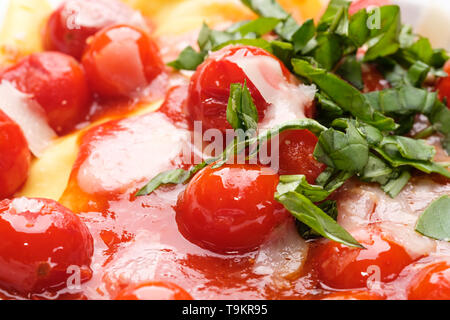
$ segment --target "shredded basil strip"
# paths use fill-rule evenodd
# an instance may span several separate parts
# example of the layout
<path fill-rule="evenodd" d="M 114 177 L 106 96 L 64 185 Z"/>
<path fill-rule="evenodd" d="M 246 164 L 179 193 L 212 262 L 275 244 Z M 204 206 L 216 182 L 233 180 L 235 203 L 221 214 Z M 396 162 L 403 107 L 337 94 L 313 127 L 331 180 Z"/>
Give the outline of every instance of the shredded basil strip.
<path fill-rule="evenodd" d="M 275 194 L 275 199 L 283 205 L 295 218 L 303 223 L 322 236 L 331 240 L 352 247 L 365 248 L 357 241 L 343 228 L 332 218 L 305 196 L 294 191 L 287 191 L 289 192 Z"/>
<path fill-rule="evenodd" d="M 304 60 L 297 59 L 293 59 L 292 64 L 296 73 L 300 76 L 315 84 L 335 103 L 342 109 L 349 112 L 354 116 L 359 119 L 378 128 L 383 131 L 387 131 L 394 130 L 398 127 L 392 118 L 387 117 L 374 109 L 362 93 L 357 89 L 345 81 L 323 69 L 314 67 L 313 65 Z"/>

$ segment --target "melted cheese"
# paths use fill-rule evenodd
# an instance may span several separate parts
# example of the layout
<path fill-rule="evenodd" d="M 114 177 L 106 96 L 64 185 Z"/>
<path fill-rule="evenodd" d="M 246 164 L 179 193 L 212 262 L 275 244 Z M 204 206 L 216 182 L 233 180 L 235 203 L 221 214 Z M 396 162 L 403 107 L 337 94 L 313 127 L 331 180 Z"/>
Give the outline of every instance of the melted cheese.
<path fill-rule="evenodd" d="M 232 57 L 226 58 L 230 61 L 236 64 L 245 73 L 249 80 L 253 83 L 265 100 L 270 105 L 267 110 L 264 119 L 260 124 L 260 128 L 265 129 L 271 128 L 275 126 L 290 120 L 305 118 L 304 108 L 312 103 L 316 92 L 315 86 L 297 85 L 288 82 L 284 75 L 279 62 L 271 57 L 267 56 L 245 56 L 245 50 L 239 50 Z"/>
<path fill-rule="evenodd" d="M 6 81 L 2 81 L 0 84 L 0 109 L 20 126 L 28 142 L 29 147 L 31 151 L 35 156 L 39 157 L 42 153 L 52 142 L 52 141 L 57 135 L 49 125 L 44 111 L 40 105 L 30 96 L 19 91 L 10 83 Z"/>

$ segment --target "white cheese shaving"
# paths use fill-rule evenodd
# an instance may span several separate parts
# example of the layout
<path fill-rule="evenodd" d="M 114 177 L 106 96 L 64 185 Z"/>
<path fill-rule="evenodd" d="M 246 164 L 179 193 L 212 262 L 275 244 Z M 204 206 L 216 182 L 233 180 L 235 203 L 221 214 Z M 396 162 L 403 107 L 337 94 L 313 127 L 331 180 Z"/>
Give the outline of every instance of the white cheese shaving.
<path fill-rule="evenodd" d="M 31 152 L 37 157 L 39 157 L 57 135 L 49 125 L 43 109 L 31 96 L 21 92 L 15 88 L 12 84 L 6 81 L 2 81 L 0 84 L 0 108 L 3 112 L 20 126 L 28 142 Z"/>

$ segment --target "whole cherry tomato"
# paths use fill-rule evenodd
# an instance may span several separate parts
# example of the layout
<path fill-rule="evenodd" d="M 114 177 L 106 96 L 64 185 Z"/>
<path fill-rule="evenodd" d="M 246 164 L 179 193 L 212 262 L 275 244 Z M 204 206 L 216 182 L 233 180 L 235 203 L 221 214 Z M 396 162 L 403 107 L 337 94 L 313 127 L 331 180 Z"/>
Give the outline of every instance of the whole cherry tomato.
<path fill-rule="evenodd" d="M 146 88 L 156 77 L 162 73 L 164 69 L 164 65 L 159 54 L 158 48 L 154 42 L 147 33 L 137 28 L 125 25 L 117 25 L 102 30 L 93 38 L 83 57 L 82 62 L 85 68 L 90 85 L 93 91 L 99 95 L 106 98 L 117 97 L 129 97 Z"/>
<path fill-rule="evenodd" d="M 0 109 L 0 200 L 13 194 L 25 181 L 27 179 L 31 156 L 27 142 L 20 127 L 5 114 Z"/>
<path fill-rule="evenodd" d="M 176 218 L 180 232 L 190 241 L 204 248 L 220 253 L 241 252 L 249 251 L 261 245 L 273 229 L 283 221 L 289 217 L 282 206 L 273 199 L 279 179 L 278 175 L 271 169 L 255 165 L 239 165 L 224 165 L 218 168 L 207 167 L 194 177 L 188 185 L 184 193 L 180 197 L 176 209 Z"/>
<path fill-rule="evenodd" d="M 291 75 L 282 62 L 263 49 L 255 47 L 238 45 L 236 46 L 228 46 L 210 55 L 208 59 L 198 67 L 191 79 L 188 98 L 187 107 L 188 116 L 191 121 L 201 121 L 204 130 L 213 129 L 217 129 L 224 131 L 231 128 L 226 118 L 226 112 L 230 91 L 230 86 L 233 82 L 242 84 L 246 83 L 253 99 L 259 115 L 259 120 L 264 119 L 264 113 L 268 104 L 256 87 L 235 61 L 238 59 L 246 59 L 250 60 L 257 56 L 269 57 L 278 63 L 286 80 L 290 79 Z M 270 80 L 274 71 L 270 69 L 263 69 L 265 80 Z"/>
<path fill-rule="evenodd" d="M 68 284 L 68 278 L 72 275 L 79 276 L 80 283 L 91 278 L 90 264 L 93 253 L 93 239 L 88 229 L 80 219 L 72 212 L 55 201 L 46 199 L 16 198 L 12 200 L 4 200 L 0 202 L 0 287 L 6 290 L 28 296 L 34 293 L 39 293 L 65 288 Z"/>
<path fill-rule="evenodd" d="M 87 39 L 95 34 L 102 29 L 117 24 L 127 24 L 134 25 L 138 27 L 145 27 L 145 22 L 139 14 L 118 0 L 67 0 L 51 15 L 47 23 L 43 40 L 45 49 L 59 51 L 70 55 L 80 60 L 87 44 Z"/>
<path fill-rule="evenodd" d="M 84 71 L 80 64 L 73 57 L 57 52 L 44 52 L 33 54 L 25 58 L 18 63 L 5 70 L 0 76 L 0 79 L 6 80 L 12 83 L 22 92 L 32 95 L 45 111 L 50 125 L 57 133 L 62 134 L 66 133 L 72 130 L 76 125 L 84 120 L 89 110 L 91 98 Z"/>
<path fill-rule="evenodd" d="M 312 260 L 315 266 L 320 280 L 329 287 L 340 289 L 347 289 L 366 288 L 370 280 L 381 282 L 388 282 L 394 280 L 403 269 L 412 262 L 412 259 L 403 247 L 385 238 L 375 230 L 361 229 L 353 233 L 354 236 L 366 249 L 353 248 L 331 241 L 322 242 L 313 250 Z"/>

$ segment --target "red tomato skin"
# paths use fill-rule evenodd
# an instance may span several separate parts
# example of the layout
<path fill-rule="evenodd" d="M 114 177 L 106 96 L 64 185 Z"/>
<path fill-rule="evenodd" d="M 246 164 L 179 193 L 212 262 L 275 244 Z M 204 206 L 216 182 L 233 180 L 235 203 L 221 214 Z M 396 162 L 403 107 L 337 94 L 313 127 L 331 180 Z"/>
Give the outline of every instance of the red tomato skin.
<path fill-rule="evenodd" d="M 377 6 L 377 7 L 391 4 L 391 0 L 356 0 L 351 3 L 349 10 L 349 14 L 352 15 L 358 12 L 359 10 L 367 8 L 371 6 Z"/>
<path fill-rule="evenodd" d="M 246 252 L 252 250 L 261 245 L 272 230 L 289 216 L 281 205 L 274 200 L 274 195 L 279 179 L 278 175 L 271 169 L 255 165 L 224 165 L 217 169 L 208 167 L 195 176 L 188 185 L 184 193 L 179 198 L 176 209 L 176 220 L 180 231 L 187 239 L 203 248 L 220 253 Z"/>
<path fill-rule="evenodd" d="M 232 57 L 238 52 L 244 51 L 244 57 L 259 56 L 267 56 L 277 60 L 281 67 L 284 75 L 288 80 L 291 76 L 283 63 L 266 51 L 260 48 L 249 46 L 236 45 L 226 47 L 214 53 L 202 64 L 197 69 L 191 79 L 187 107 L 188 118 L 191 122 L 198 121 L 202 121 L 203 130 L 213 129 L 217 129 L 223 132 L 227 129 L 232 129 L 226 118 L 226 112 L 230 91 L 230 85 L 233 83 L 246 83 L 258 111 L 260 122 L 264 117 L 264 113 L 268 106 L 268 104 L 255 86 L 241 69 L 234 63 L 226 59 Z"/>
<path fill-rule="evenodd" d="M 326 165 L 319 162 L 313 157 L 313 153 L 318 140 L 318 139 L 314 134 L 307 130 L 292 130 L 281 133 L 280 138 L 280 145 L 279 149 L 280 161 L 280 175 L 286 175 L 303 174 L 309 183 L 313 184 L 319 175 L 326 169 Z"/>
<path fill-rule="evenodd" d="M 439 95 L 439 99 L 442 101 L 447 100 L 447 105 L 449 109 L 450 107 L 450 61 L 449 61 L 445 64 L 444 69 L 444 70 L 448 75 L 449 76 L 440 79 L 437 85 L 437 90 Z"/>
<path fill-rule="evenodd" d="M 0 109 L 0 200 L 12 195 L 21 187 L 28 177 L 28 173 L 31 157 L 27 142 L 20 127 L 13 121 L 2 111 Z"/>
<path fill-rule="evenodd" d="M 45 111 L 50 125 L 58 134 L 64 134 L 74 129 L 76 125 L 84 120 L 89 110 L 90 106 L 91 97 L 84 71 L 80 64 L 73 57 L 57 52 L 44 52 L 33 54 L 25 58 L 15 65 L 7 69 L 0 75 L 0 79 L 6 80 L 14 84 L 19 91 L 32 95 Z"/>
<path fill-rule="evenodd" d="M 125 25 L 116 25 L 102 30 L 94 36 L 82 58 L 82 63 L 85 68 L 90 86 L 94 92 L 104 98 L 125 97 L 129 97 L 148 86 L 154 79 L 164 71 L 164 65 L 160 56 L 158 47 L 146 32 L 134 27 Z M 132 61 L 134 64 L 126 63 L 123 61 Z"/>
<path fill-rule="evenodd" d="M 312 260 L 316 269 L 321 282 L 330 287 L 337 289 L 350 289 L 367 288 L 367 282 L 370 276 L 373 272 L 368 268 L 372 266 L 378 267 L 380 272 L 380 282 L 389 282 L 394 280 L 404 268 L 412 262 L 412 259 L 403 247 L 383 237 L 375 230 L 361 229 L 351 234 L 367 249 L 351 248 L 335 242 L 328 241 L 320 243 L 313 251 Z"/>
<path fill-rule="evenodd" d="M 89 37 L 93 36 L 103 28 L 122 23 L 132 23 L 136 12 L 118 0 L 67 0 L 59 8 L 54 11 L 47 22 L 43 37 L 43 44 L 45 49 L 49 51 L 59 51 L 72 56 L 78 60 L 80 60 L 85 49 Z"/>
<path fill-rule="evenodd" d="M 408 290 L 408 299 L 413 300 L 450 300 L 450 264 L 447 262 L 441 262 L 429 265 L 420 271 L 413 279 Z"/>
<path fill-rule="evenodd" d="M 153 282 L 149 282 L 136 285 L 130 286 L 119 293 L 115 300 L 193 300 L 192 296 L 180 287 L 170 282 L 155 281 Z"/>
<path fill-rule="evenodd" d="M 93 239 L 88 229 L 78 217 L 68 209 L 52 200 L 46 199 L 36 199 L 19 198 L 12 200 L 4 200 L 0 202 L 0 233 L 2 237 L 0 244 L 0 287 L 6 290 L 28 296 L 34 293 L 41 293 L 48 290 L 56 290 L 65 286 L 70 273 L 69 266 L 76 266 L 80 268 L 81 282 L 85 281 L 91 278 L 90 264 L 93 251 Z"/>
<path fill-rule="evenodd" d="M 362 68 L 362 77 L 364 85 L 364 87 L 363 91 L 366 93 L 376 91 L 378 91 L 390 88 L 390 86 L 388 82 L 387 81 L 374 65 L 363 65 Z"/>

